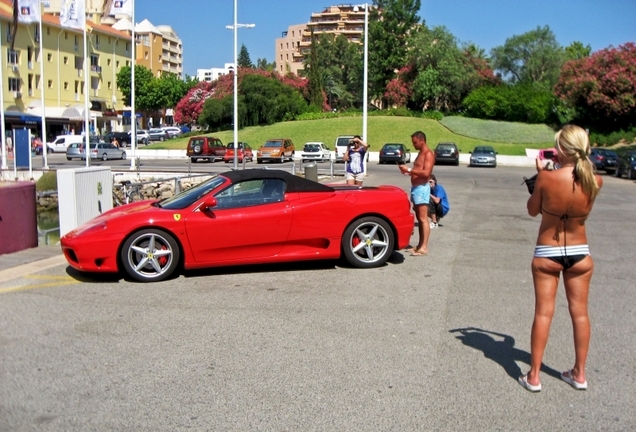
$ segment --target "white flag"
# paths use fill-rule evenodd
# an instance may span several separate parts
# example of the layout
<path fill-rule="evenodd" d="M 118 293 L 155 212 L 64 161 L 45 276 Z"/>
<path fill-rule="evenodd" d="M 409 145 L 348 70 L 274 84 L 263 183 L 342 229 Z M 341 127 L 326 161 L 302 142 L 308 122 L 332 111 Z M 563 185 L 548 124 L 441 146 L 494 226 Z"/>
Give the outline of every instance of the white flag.
<path fill-rule="evenodd" d="M 18 8 L 18 21 L 21 23 L 39 23 L 41 19 L 41 14 L 39 4 L 39 0 L 18 0 L 17 6 Z"/>
<path fill-rule="evenodd" d="M 133 0 L 114 0 L 110 11 L 110 15 L 118 15 L 122 14 L 132 16 Z"/>
<path fill-rule="evenodd" d="M 60 22 L 61 26 L 83 30 L 85 21 L 85 0 L 62 0 L 60 15 Z"/>

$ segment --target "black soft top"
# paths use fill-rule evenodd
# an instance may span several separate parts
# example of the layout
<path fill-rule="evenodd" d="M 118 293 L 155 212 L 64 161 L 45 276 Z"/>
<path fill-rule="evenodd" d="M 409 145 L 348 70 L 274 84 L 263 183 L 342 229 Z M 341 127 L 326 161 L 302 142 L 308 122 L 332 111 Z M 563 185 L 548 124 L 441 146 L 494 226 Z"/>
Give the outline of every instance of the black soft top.
<path fill-rule="evenodd" d="M 274 169 L 250 169 L 246 170 L 242 170 L 230 171 L 220 174 L 230 179 L 234 183 L 250 180 L 259 179 L 280 179 L 286 182 L 286 192 L 334 192 L 334 188 L 294 175 L 282 170 Z"/>

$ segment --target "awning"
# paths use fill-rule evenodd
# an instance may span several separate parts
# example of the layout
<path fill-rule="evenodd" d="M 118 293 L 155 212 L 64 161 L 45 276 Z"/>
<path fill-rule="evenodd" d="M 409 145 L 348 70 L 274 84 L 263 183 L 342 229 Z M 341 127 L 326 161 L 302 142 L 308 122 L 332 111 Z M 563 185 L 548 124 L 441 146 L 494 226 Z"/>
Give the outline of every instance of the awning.
<path fill-rule="evenodd" d="M 46 119 L 53 119 L 69 121 L 81 117 L 78 111 L 73 108 L 55 106 L 51 107 L 46 106 L 44 114 Z M 27 113 L 31 115 L 36 115 L 41 117 L 43 113 L 40 106 L 29 106 L 27 109 Z"/>
<path fill-rule="evenodd" d="M 32 115 L 32 114 L 13 111 L 5 111 L 4 115 L 6 120 L 13 122 L 21 122 L 27 124 L 37 124 L 41 123 L 41 116 Z"/>

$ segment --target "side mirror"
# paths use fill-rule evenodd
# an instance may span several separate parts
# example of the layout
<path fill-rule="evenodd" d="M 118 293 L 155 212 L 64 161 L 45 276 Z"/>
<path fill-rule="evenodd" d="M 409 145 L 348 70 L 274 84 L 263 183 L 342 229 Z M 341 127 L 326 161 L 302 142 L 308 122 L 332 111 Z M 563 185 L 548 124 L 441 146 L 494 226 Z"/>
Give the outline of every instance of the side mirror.
<path fill-rule="evenodd" d="M 214 197 L 210 197 L 206 198 L 202 206 L 202 210 L 206 211 L 211 209 L 217 206 L 218 204 L 217 199 Z"/>

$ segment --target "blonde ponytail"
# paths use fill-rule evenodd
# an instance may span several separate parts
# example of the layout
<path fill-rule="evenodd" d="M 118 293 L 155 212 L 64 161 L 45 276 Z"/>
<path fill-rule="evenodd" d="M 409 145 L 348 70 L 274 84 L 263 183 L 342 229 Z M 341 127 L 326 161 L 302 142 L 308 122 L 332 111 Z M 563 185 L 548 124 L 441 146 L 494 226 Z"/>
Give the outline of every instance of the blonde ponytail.
<path fill-rule="evenodd" d="M 594 174 L 594 166 L 589 157 L 591 149 L 588 136 L 585 130 L 575 125 L 565 125 L 555 136 L 555 145 L 559 154 L 559 159 L 562 163 L 569 162 L 574 164 L 576 179 L 585 193 L 589 195 L 592 201 L 595 199 L 600 189 Z"/>

